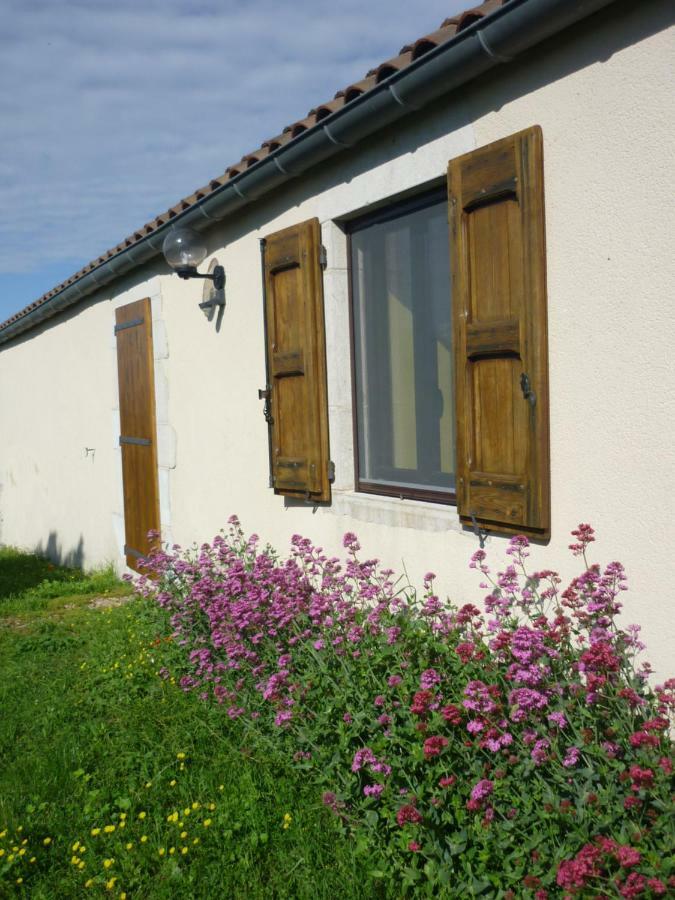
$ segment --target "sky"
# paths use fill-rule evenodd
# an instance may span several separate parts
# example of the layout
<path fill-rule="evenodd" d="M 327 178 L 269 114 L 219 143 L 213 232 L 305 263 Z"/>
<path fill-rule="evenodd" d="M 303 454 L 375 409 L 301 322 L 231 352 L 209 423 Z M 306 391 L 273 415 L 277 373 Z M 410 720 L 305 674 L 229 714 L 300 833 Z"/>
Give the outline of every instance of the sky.
<path fill-rule="evenodd" d="M 213 177 L 346 86 L 364 77 L 369 69 L 397 53 L 403 45 L 438 28 L 443 19 L 472 5 L 468 0 L 312 0 L 247 0 L 0 0 L 0 323 Z"/>

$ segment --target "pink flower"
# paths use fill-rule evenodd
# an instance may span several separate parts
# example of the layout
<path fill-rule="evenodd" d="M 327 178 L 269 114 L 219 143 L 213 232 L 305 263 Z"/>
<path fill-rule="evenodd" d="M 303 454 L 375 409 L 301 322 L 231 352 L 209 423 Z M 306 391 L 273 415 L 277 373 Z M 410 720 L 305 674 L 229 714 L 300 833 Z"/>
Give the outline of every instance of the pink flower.
<path fill-rule="evenodd" d="M 422 817 L 418 810 L 411 804 L 406 804 L 398 810 L 396 816 L 397 822 L 400 827 L 402 827 L 407 823 L 416 824 L 422 822 Z"/>
<path fill-rule="evenodd" d="M 448 739 L 442 736 L 433 736 L 426 739 L 423 746 L 425 758 L 430 758 L 439 755 L 448 744 Z"/>
<path fill-rule="evenodd" d="M 494 791 L 494 786 L 493 782 L 487 779 L 482 779 L 474 786 L 471 792 L 469 801 L 467 801 L 467 809 L 474 811 L 481 808 L 485 801 Z"/>
<path fill-rule="evenodd" d="M 564 767 L 571 767 L 575 766 L 578 762 L 580 757 L 580 752 L 578 748 L 574 746 L 572 746 L 567 749 L 566 754 L 564 758 L 562 763 Z"/>
<path fill-rule="evenodd" d="M 352 772 L 357 772 L 364 766 L 368 764 L 372 764 L 377 761 L 375 756 L 370 748 L 366 747 L 357 751 L 354 756 L 351 768 Z"/>
<path fill-rule="evenodd" d="M 414 841 L 410 841 L 408 844 L 408 850 L 412 852 L 419 852 L 421 849 L 421 845 L 418 843 Z"/>
<path fill-rule="evenodd" d="M 440 675 L 433 669 L 427 669 L 420 675 L 420 687 L 424 690 L 428 690 L 439 684 L 441 680 Z"/>
<path fill-rule="evenodd" d="M 384 785 L 380 784 L 364 785 L 363 792 L 365 796 L 372 796 L 379 797 L 382 793 L 384 789 Z"/>
<path fill-rule="evenodd" d="M 562 712 L 553 712 L 547 716 L 549 722 L 555 725 L 561 729 L 565 728 L 567 724 L 566 718 Z"/>
<path fill-rule="evenodd" d="M 627 868 L 637 866 L 640 862 L 641 856 L 640 852 L 627 845 L 622 845 L 617 848 L 616 853 L 616 858 L 621 866 Z"/>
<path fill-rule="evenodd" d="M 453 704 L 449 704 L 441 709 L 441 714 L 445 720 L 447 722 L 452 725 L 460 725 L 462 721 L 462 712 L 460 708 Z"/>
<path fill-rule="evenodd" d="M 410 707 L 411 712 L 416 715 L 424 715 L 427 711 L 433 699 L 433 693 L 429 690 L 422 690 L 415 693 L 413 697 L 413 702 Z"/>
<path fill-rule="evenodd" d="M 445 788 L 451 787 L 456 781 L 456 777 L 453 775 L 449 776 L 444 776 L 440 778 L 438 783 L 440 787 Z"/>
<path fill-rule="evenodd" d="M 393 688 L 399 685 L 402 681 L 402 677 L 398 675 L 393 675 L 389 677 L 387 682 L 389 687 Z"/>

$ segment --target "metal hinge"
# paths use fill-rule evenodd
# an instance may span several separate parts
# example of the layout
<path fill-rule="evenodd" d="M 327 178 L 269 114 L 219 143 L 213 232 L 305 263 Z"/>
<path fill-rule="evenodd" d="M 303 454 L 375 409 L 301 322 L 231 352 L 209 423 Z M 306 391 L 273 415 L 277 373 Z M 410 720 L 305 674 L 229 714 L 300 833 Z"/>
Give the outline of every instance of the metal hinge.
<path fill-rule="evenodd" d="M 327 471 L 328 481 L 332 484 L 335 480 L 335 463 L 330 459 L 327 464 Z"/>
<path fill-rule="evenodd" d="M 321 244 L 319 247 L 319 264 L 321 268 L 325 270 L 327 267 L 327 252 L 325 246 Z"/>

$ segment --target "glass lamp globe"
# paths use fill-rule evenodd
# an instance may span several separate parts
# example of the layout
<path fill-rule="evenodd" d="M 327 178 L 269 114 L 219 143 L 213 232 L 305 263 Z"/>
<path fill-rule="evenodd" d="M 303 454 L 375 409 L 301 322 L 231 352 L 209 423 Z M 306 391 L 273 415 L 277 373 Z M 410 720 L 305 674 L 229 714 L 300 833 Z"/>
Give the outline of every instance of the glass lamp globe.
<path fill-rule="evenodd" d="M 163 253 L 169 265 L 179 273 L 183 271 L 194 271 L 206 257 L 207 249 L 201 235 L 193 229 L 186 227 L 171 230 L 164 240 L 162 247 Z"/>

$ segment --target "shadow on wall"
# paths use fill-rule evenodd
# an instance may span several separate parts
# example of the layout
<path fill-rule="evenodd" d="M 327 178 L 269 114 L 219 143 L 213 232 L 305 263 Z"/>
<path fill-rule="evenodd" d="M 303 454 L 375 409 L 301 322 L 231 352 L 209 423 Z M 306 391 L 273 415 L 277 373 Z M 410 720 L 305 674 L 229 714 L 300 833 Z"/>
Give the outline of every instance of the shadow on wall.
<path fill-rule="evenodd" d="M 83 536 L 80 536 L 76 546 L 68 551 L 64 551 L 59 541 L 55 531 L 51 531 L 45 544 L 41 541 L 36 545 L 33 552 L 38 556 L 47 558 L 55 564 L 72 568 L 82 568 L 84 557 L 83 547 L 84 543 Z"/>

